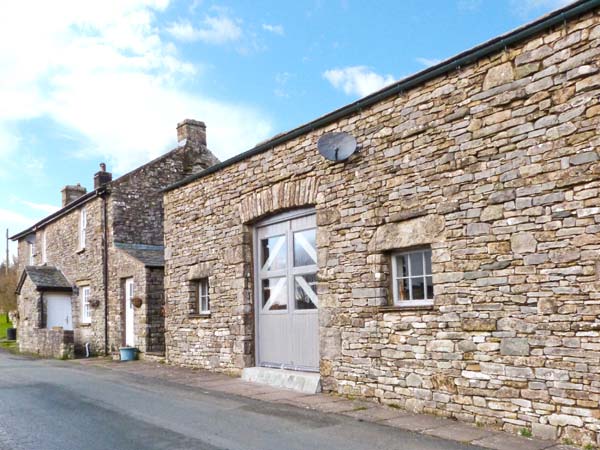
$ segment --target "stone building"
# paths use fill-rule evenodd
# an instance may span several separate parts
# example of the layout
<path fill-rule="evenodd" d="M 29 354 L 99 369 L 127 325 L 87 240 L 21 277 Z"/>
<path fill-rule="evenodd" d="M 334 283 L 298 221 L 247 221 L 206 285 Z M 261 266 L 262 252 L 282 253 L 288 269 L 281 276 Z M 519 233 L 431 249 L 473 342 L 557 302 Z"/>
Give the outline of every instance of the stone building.
<path fill-rule="evenodd" d="M 103 164 L 94 177 L 94 190 L 90 192 L 80 185 L 65 187 L 62 191 L 62 208 L 11 238 L 18 241 L 18 263 L 23 272 L 18 287 L 18 339 L 20 351 L 63 357 L 76 353 L 106 354 L 117 351 L 123 345 L 135 346 L 143 353 L 164 353 L 164 265 L 162 188 L 218 162 L 206 146 L 206 131 L 203 122 L 187 120 L 178 125 L 178 147 L 162 156 L 114 180 Z"/>
<path fill-rule="evenodd" d="M 517 431 L 527 428 L 537 437 L 569 439 L 575 442 L 596 442 L 600 421 L 600 167 L 598 146 L 600 142 L 600 2 L 580 1 L 459 55 L 188 178 L 165 189 L 166 354 L 168 362 L 237 374 L 252 366 L 271 366 L 319 372 L 323 390 L 369 398 L 404 408 Z M 329 161 L 320 155 L 316 142 L 332 131 L 357 142 L 357 151 L 343 162 Z"/>

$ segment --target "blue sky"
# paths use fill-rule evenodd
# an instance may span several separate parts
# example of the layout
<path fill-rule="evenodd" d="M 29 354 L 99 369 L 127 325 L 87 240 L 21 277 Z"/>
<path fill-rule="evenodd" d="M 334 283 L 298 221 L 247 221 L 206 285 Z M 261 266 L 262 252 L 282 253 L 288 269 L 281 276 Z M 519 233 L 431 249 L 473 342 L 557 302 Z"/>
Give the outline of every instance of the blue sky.
<path fill-rule="evenodd" d="M 127 1 L 40 0 L 36 6 L 21 1 L 4 4 L 0 24 L 0 228 L 14 234 L 60 207 L 60 188 L 78 182 L 90 189 L 99 162 L 105 162 L 116 177 L 176 146 L 175 124 L 186 117 L 206 121 L 209 146 L 221 160 L 246 150 L 270 136 L 295 127 L 417 71 L 525 23 L 569 2 L 564 0 L 406 0 L 208 1 L 131 0 Z M 2 238 L 0 256 L 6 247 Z"/>

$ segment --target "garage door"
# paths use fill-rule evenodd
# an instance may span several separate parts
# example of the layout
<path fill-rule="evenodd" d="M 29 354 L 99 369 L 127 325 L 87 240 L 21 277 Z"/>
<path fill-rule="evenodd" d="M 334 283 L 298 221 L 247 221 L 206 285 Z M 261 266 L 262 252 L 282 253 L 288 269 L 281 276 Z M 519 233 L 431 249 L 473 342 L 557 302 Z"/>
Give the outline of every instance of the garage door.
<path fill-rule="evenodd" d="M 318 371 L 319 365 L 319 352 L 317 276 L 316 223 L 314 213 L 305 211 L 281 216 L 260 225 L 256 230 L 256 239 L 255 266 L 256 270 L 257 300 L 255 307 L 258 311 L 257 339 L 258 343 L 257 355 L 258 363 L 263 366 Z"/>

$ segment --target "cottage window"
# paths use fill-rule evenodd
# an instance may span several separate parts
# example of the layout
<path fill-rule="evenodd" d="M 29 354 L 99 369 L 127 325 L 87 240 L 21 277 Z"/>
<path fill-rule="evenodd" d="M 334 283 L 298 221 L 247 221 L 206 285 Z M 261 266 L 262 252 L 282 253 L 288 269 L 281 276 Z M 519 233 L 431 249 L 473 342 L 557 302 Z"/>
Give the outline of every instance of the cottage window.
<path fill-rule="evenodd" d="M 433 305 L 433 285 L 432 280 L 431 249 L 420 249 L 403 252 L 396 252 L 392 254 L 392 285 L 394 306 L 406 306 Z"/>
<path fill-rule="evenodd" d="M 42 231 L 42 247 L 41 252 L 42 264 L 46 264 L 47 262 L 47 249 L 46 234 L 46 230 Z"/>
<path fill-rule="evenodd" d="M 87 219 L 87 215 L 86 208 L 82 208 L 80 212 L 79 229 L 79 249 L 84 249 L 86 246 L 86 235 Z"/>
<path fill-rule="evenodd" d="M 28 265 L 34 265 L 34 245 L 32 242 L 28 242 Z"/>
<path fill-rule="evenodd" d="M 81 303 L 82 319 L 81 317 L 82 323 L 87 324 L 91 323 L 91 318 L 90 295 L 90 286 L 83 286 L 80 291 Z"/>
<path fill-rule="evenodd" d="M 197 283 L 197 289 L 196 293 L 197 295 L 197 310 L 199 314 L 209 314 L 210 312 L 209 282 L 208 278 L 206 277 L 198 280 Z"/>

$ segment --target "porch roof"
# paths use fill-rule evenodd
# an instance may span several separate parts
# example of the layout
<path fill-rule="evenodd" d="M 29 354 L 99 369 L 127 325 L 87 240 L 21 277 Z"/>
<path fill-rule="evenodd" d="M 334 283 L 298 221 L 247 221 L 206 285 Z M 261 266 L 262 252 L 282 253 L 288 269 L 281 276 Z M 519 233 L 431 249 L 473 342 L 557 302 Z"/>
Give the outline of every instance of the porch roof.
<path fill-rule="evenodd" d="M 26 266 L 22 273 L 15 293 L 19 294 L 26 278 L 28 276 L 38 291 L 59 291 L 72 292 L 72 286 L 63 273 L 57 268 L 53 266 L 44 265 L 42 266 Z"/>

